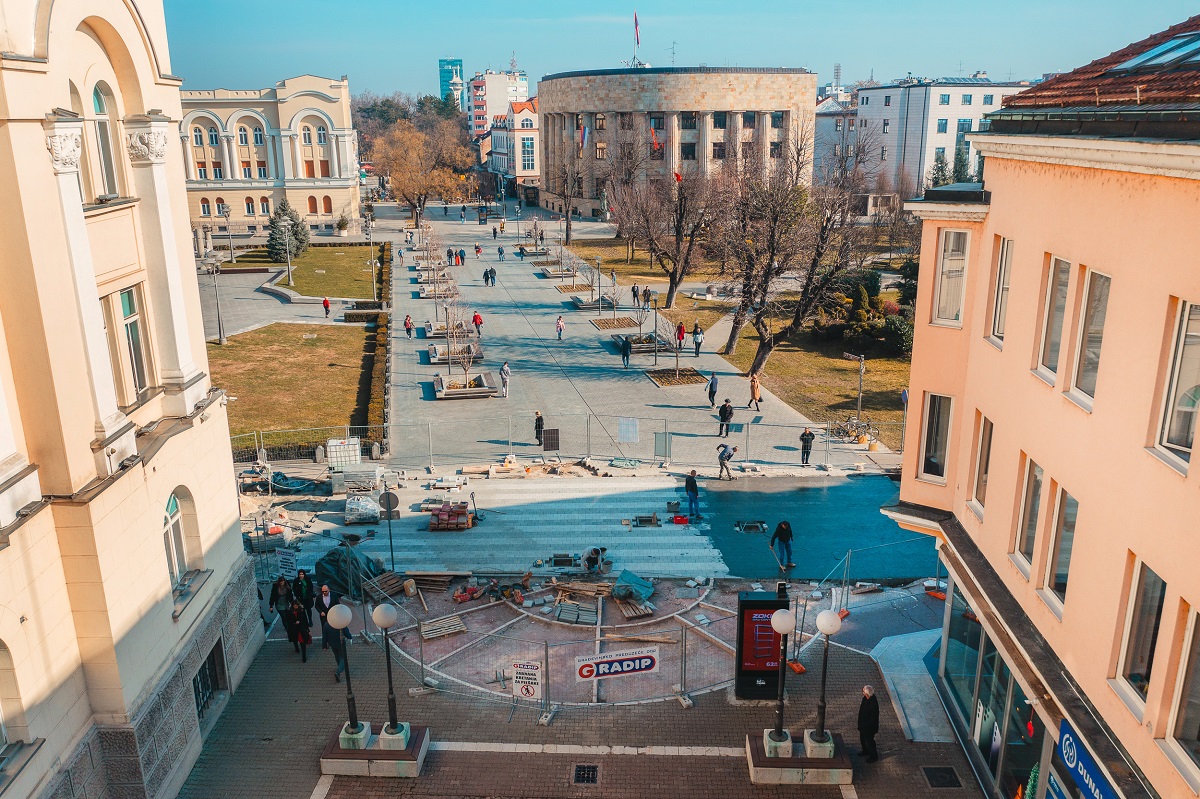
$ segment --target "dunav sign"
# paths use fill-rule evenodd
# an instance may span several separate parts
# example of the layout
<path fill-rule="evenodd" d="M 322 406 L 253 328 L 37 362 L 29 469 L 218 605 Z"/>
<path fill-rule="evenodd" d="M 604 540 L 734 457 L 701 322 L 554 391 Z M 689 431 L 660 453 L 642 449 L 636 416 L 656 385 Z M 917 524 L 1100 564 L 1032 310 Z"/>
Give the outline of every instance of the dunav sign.
<path fill-rule="evenodd" d="M 1070 772 L 1074 781 L 1089 799 L 1122 799 L 1106 780 L 1098 766 L 1069 722 L 1064 718 L 1061 723 L 1058 750 L 1059 756 Z"/>

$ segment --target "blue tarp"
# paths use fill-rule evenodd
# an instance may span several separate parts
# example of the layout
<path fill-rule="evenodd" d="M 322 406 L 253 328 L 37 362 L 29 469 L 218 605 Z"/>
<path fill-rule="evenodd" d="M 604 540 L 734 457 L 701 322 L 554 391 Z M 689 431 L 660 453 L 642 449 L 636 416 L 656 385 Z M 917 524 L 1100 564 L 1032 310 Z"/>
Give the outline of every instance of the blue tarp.
<path fill-rule="evenodd" d="M 618 577 L 612 591 L 612 595 L 615 599 L 630 600 L 642 604 L 654 593 L 654 587 L 650 582 L 627 570 L 623 570 Z"/>

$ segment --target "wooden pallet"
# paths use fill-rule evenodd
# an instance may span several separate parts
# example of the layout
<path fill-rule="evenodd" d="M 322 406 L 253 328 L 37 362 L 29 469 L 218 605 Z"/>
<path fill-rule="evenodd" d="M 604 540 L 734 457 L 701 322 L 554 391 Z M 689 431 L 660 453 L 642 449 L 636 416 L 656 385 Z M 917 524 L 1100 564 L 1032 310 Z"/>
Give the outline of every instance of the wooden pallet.
<path fill-rule="evenodd" d="M 377 602 L 403 595 L 403 584 L 405 577 L 389 571 L 363 583 L 363 588 L 370 598 Z"/>
<path fill-rule="evenodd" d="M 636 618 L 653 615 L 655 608 L 651 603 L 640 604 L 630 601 L 616 600 L 616 605 L 624 617 L 628 619 Z"/>
<path fill-rule="evenodd" d="M 558 590 L 578 594 L 582 594 L 590 596 L 611 596 L 613 583 L 607 582 L 588 583 L 580 582 L 565 582 L 554 585 Z"/>
<path fill-rule="evenodd" d="M 428 640 L 464 632 L 466 632 L 466 627 L 459 615 L 453 615 L 422 624 L 420 629 L 422 638 Z"/>

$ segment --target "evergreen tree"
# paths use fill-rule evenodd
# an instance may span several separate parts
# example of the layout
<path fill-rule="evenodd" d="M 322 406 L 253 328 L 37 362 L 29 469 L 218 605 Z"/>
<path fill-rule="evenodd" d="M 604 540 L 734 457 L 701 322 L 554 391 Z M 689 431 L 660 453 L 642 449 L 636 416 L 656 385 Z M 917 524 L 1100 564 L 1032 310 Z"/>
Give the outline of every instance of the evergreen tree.
<path fill-rule="evenodd" d="M 310 231 L 302 221 L 298 213 L 293 209 L 285 198 L 277 206 L 271 217 L 271 224 L 267 244 L 268 256 L 274 263 L 283 263 L 287 261 L 290 247 L 290 256 L 294 259 L 305 251 L 309 244 Z"/>
<path fill-rule="evenodd" d="M 902 264 L 900 271 L 899 294 L 899 304 L 903 306 L 912 307 L 915 303 L 918 285 L 918 261 L 909 259 Z"/>
<path fill-rule="evenodd" d="M 971 182 L 983 183 L 984 179 L 984 156 L 981 154 L 976 157 L 976 167 L 974 172 L 971 177 Z"/>
<path fill-rule="evenodd" d="M 951 175 L 949 167 L 943 151 L 939 150 L 935 155 L 934 161 L 928 176 L 928 181 L 931 187 L 937 187 L 951 183 Z"/>
<path fill-rule="evenodd" d="M 952 174 L 952 178 L 954 183 L 969 182 L 970 176 L 969 148 L 966 146 L 956 148 L 954 158 Z"/>

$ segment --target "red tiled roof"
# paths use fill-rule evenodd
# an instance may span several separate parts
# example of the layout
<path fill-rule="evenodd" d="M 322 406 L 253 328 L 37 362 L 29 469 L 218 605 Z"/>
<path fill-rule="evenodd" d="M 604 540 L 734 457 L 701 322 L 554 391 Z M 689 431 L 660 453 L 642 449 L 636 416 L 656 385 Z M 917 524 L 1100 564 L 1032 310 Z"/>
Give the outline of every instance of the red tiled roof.
<path fill-rule="evenodd" d="M 1022 92 L 1006 97 L 1003 101 L 1003 108 L 1029 108 L 1160 104 L 1200 103 L 1200 69 L 1166 69 L 1162 71 L 1107 73 L 1114 68 L 1178 35 L 1200 31 L 1200 14 L 1163 31 L 1074 70 L 1055 77 Z"/>
<path fill-rule="evenodd" d="M 537 96 L 526 101 L 512 102 L 511 107 L 512 113 L 518 113 L 524 111 L 528 111 L 535 114 L 538 112 L 538 101 Z"/>

